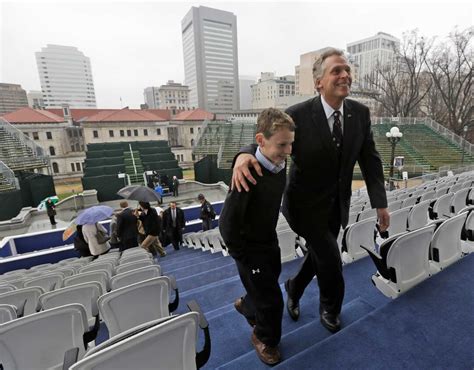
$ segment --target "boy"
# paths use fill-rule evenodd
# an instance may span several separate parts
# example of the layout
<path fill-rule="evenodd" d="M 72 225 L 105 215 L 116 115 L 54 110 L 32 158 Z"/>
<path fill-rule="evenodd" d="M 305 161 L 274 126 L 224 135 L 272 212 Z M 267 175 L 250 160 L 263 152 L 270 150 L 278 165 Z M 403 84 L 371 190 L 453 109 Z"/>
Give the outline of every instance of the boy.
<path fill-rule="evenodd" d="M 256 185 L 250 185 L 250 192 L 239 192 L 234 189 L 228 193 L 219 221 L 219 229 L 230 254 L 235 260 L 241 280 L 248 294 L 235 302 L 235 309 L 246 318 L 248 323 L 254 327 L 251 339 L 259 358 L 266 364 L 273 365 L 281 361 L 278 345 L 281 337 L 281 325 L 283 310 L 283 299 L 278 280 L 281 270 L 281 261 L 276 230 L 282 196 L 286 182 L 286 158 L 291 152 L 294 135 L 295 125 L 290 116 L 274 108 L 268 108 L 260 114 L 257 121 L 256 146 L 256 158 L 262 166 L 263 176 Z"/>

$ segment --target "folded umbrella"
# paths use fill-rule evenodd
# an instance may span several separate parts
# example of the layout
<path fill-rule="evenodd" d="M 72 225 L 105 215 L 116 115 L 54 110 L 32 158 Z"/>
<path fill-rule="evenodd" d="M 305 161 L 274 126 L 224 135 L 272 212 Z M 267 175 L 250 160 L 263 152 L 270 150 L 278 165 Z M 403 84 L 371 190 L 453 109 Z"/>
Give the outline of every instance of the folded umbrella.
<path fill-rule="evenodd" d="M 134 200 L 144 202 L 153 202 L 157 201 L 157 202 L 161 201 L 161 196 L 152 189 L 148 187 L 139 185 L 134 185 L 130 186 L 127 186 L 119 190 L 117 193 L 119 195 L 126 199 Z"/>
<path fill-rule="evenodd" d="M 106 206 L 95 206 L 88 208 L 81 212 L 76 219 L 75 222 L 78 225 L 90 224 L 94 224 L 98 222 L 106 219 L 110 217 L 113 213 L 113 208 Z"/>

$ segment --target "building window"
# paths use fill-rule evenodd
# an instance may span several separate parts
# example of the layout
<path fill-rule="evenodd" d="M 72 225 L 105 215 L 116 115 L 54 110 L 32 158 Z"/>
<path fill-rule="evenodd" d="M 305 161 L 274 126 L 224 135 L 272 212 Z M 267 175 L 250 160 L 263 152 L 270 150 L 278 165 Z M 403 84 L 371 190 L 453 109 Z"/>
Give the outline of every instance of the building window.
<path fill-rule="evenodd" d="M 157 135 L 160 136 L 161 134 L 161 129 L 159 128 L 157 128 Z"/>
<path fill-rule="evenodd" d="M 194 139 L 191 139 L 191 146 L 193 147 L 195 142 Z"/>
<path fill-rule="evenodd" d="M 48 140 L 52 140 L 52 133 L 50 132 L 46 132 L 46 136 Z"/>
<path fill-rule="evenodd" d="M 134 129 L 134 136 L 138 136 L 138 130 L 136 129 Z"/>
<path fill-rule="evenodd" d="M 94 138 L 98 138 L 99 137 L 98 132 L 97 130 L 93 130 L 93 136 Z"/>
<path fill-rule="evenodd" d="M 54 162 L 52 164 L 54 174 L 55 173 L 59 173 L 59 170 L 58 163 Z"/>
<path fill-rule="evenodd" d="M 149 130 L 145 129 L 143 131 L 144 136 L 148 136 L 148 131 Z"/>
<path fill-rule="evenodd" d="M 72 144 L 71 147 L 71 151 L 74 152 L 75 150 L 74 144 Z"/>
<path fill-rule="evenodd" d="M 127 136 L 133 136 L 131 134 L 131 130 L 127 130 Z"/>
<path fill-rule="evenodd" d="M 74 173 L 75 172 L 75 168 L 74 163 L 71 163 L 71 169 Z"/>
<path fill-rule="evenodd" d="M 125 136 L 125 134 L 124 130 L 120 130 L 120 136 L 123 137 Z"/>
<path fill-rule="evenodd" d="M 109 137 L 114 137 L 114 131 L 113 130 L 109 130 Z"/>
<path fill-rule="evenodd" d="M 50 145 L 49 150 L 51 156 L 55 156 L 55 149 L 52 145 L 51 147 Z"/>
<path fill-rule="evenodd" d="M 81 163 L 77 162 L 79 163 L 76 163 L 76 169 L 79 173 L 81 170 Z"/>
<path fill-rule="evenodd" d="M 33 139 L 35 140 L 39 140 L 39 137 L 38 132 L 34 132 L 32 133 L 33 135 Z"/>
<path fill-rule="evenodd" d="M 190 128 L 190 133 L 193 134 L 194 132 L 194 128 Z"/>
<path fill-rule="evenodd" d="M 192 160 L 195 161 L 196 157 L 193 153 L 192 156 Z"/>
<path fill-rule="evenodd" d="M 24 132 L 24 135 L 27 137 L 29 137 L 29 133 L 28 132 Z"/>

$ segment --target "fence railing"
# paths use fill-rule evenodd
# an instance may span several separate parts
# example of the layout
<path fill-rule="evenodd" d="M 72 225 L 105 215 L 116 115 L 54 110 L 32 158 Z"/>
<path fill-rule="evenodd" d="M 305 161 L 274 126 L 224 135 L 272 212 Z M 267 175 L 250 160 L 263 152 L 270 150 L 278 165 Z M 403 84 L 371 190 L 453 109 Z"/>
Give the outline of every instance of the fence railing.
<path fill-rule="evenodd" d="M 19 189 L 19 184 L 18 180 L 15 176 L 14 173 L 4 162 L 0 161 L 0 172 L 3 176 L 5 180 L 9 185 L 13 186 L 17 189 Z"/>

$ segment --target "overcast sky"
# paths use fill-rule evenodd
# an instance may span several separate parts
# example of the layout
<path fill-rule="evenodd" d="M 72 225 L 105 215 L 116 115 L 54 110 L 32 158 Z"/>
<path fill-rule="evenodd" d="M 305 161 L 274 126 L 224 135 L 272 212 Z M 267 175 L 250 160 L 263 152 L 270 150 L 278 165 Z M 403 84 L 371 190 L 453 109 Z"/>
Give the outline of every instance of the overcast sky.
<path fill-rule="evenodd" d="M 183 56 L 180 23 L 190 7 L 202 5 L 232 12 L 237 16 L 239 75 L 259 77 L 261 71 L 273 71 L 279 75 L 292 74 L 301 54 L 327 46 L 332 46 L 345 49 L 347 43 L 369 37 L 381 31 L 401 38 L 404 31 L 417 28 L 426 36 L 446 36 L 456 25 L 463 29 L 473 25 L 473 6 L 471 1 L 454 1 L 434 3 L 430 1 L 410 1 L 344 2 L 340 1 L 288 2 L 267 1 L 237 2 L 202 2 L 176 1 L 172 2 L 148 1 L 113 2 L 103 0 L 74 2 L 8 2 L 0 1 L 0 82 L 21 84 L 25 90 L 41 90 L 34 53 L 49 44 L 75 46 L 91 59 L 98 108 L 118 108 L 126 106 L 137 109 L 143 101 L 143 89 L 148 86 L 159 86 L 170 80 L 184 82 Z"/>

